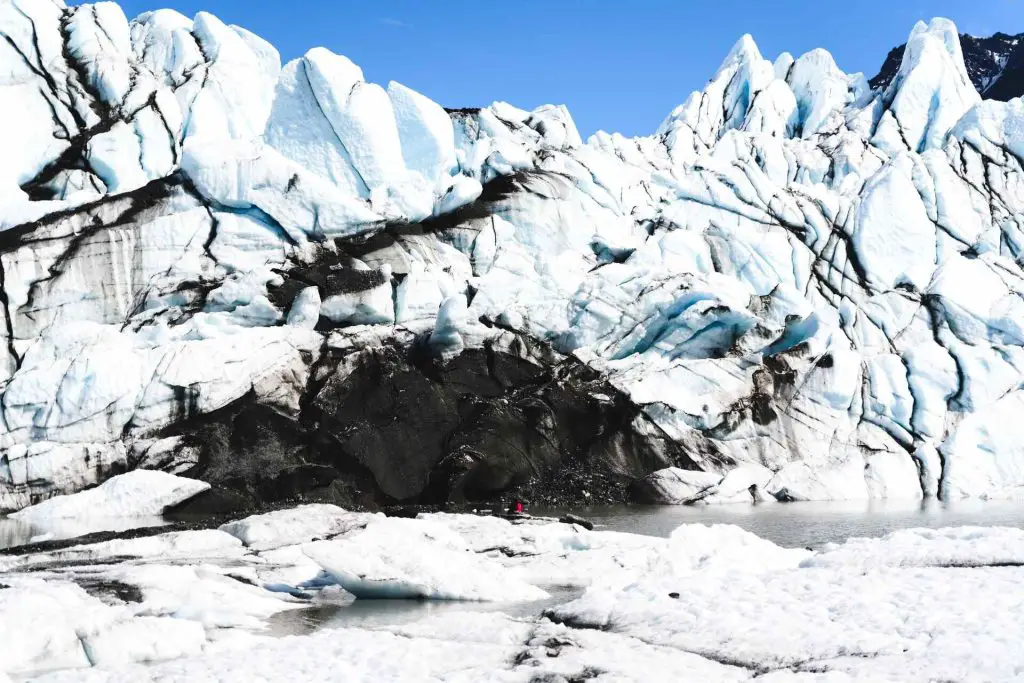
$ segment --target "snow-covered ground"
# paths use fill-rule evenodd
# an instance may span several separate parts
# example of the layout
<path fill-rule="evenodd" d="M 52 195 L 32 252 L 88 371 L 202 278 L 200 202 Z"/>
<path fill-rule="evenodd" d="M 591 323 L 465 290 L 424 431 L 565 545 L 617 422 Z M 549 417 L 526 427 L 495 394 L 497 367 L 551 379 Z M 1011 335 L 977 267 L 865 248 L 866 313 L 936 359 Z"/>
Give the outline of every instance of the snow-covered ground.
<path fill-rule="evenodd" d="M 879 539 L 854 539 L 816 551 L 782 548 L 733 526 L 684 525 L 666 539 L 533 521 L 517 523 L 491 517 L 433 514 L 410 521 L 315 504 L 253 517 L 214 529 L 113 541 L 0 559 L 0 680 L 112 682 L 167 681 L 616 681 L 1015 681 L 1024 669 L 1024 531 L 1005 527 L 901 531 Z M 492 608 L 423 611 L 422 617 L 280 635 L 284 612 L 318 623 L 362 600 L 342 587 L 373 597 L 487 601 Z M 563 594 L 575 587 L 574 599 L 553 606 L 546 593 Z"/>

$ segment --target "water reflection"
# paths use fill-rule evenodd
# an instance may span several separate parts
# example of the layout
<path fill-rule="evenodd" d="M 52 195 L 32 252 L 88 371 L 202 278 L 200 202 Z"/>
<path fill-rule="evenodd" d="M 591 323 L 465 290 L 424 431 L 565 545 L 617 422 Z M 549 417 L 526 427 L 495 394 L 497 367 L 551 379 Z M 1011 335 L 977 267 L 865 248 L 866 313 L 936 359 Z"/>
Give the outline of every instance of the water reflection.
<path fill-rule="evenodd" d="M 578 509 L 532 509 L 533 515 L 557 517 L 569 511 L 594 522 L 597 529 L 666 537 L 679 526 L 692 523 L 737 525 L 780 545 L 791 547 L 819 547 L 830 542 L 841 542 L 851 537 L 876 537 L 904 528 L 960 526 L 1001 526 L 1024 527 L 1024 504 L 1008 502 L 962 501 L 948 504 L 929 499 L 925 501 L 858 501 L 690 507 L 633 506 L 607 506 Z M 277 635 L 304 634 L 323 628 L 366 627 L 370 628 L 411 623 L 440 612 L 499 611 L 517 617 L 538 616 L 544 609 L 575 599 L 582 590 L 545 587 L 552 596 L 549 600 L 518 604 L 364 600 L 315 605 L 305 610 L 281 613 L 271 620 L 271 632 Z"/>
<path fill-rule="evenodd" d="M 534 508 L 529 511 L 535 515 L 557 517 L 569 512 L 588 518 L 602 529 L 665 537 L 680 525 L 689 523 L 737 525 L 773 542 L 788 547 L 817 547 L 830 542 L 841 542 L 851 537 L 878 537 L 899 529 L 920 527 L 933 528 L 952 526 L 1006 526 L 1024 528 L 1024 502 L 967 500 L 945 503 L 931 499 L 923 501 L 841 501 L 751 505 L 699 506 L 604 506 L 589 508 L 559 509 Z M 116 532 L 167 525 L 167 521 L 160 517 L 132 518 L 95 518 L 83 520 L 52 520 L 44 526 L 36 526 L 0 516 L 0 549 L 50 540 L 62 540 L 97 532 Z"/>
<path fill-rule="evenodd" d="M 947 503 L 931 499 L 923 501 L 842 501 L 752 505 L 698 506 L 606 506 L 572 511 L 590 519 L 602 529 L 665 537 L 682 524 L 734 524 L 785 547 L 819 547 L 830 542 L 841 542 L 852 537 L 878 537 L 903 528 L 937 528 L 953 526 L 1004 526 L 1024 528 L 1024 502 L 966 500 Z M 536 514 L 557 515 L 563 510 L 532 510 Z"/>
<path fill-rule="evenodd" d="M 852 537 L 878 537 L 902 528 L 962 526 L 1004 526 L 1024 528 L 1024 504 L 1012 502 L 959 501 L 947 504 L 933 501 L 865 501 L 690 507 L 610 506 L 576 509 L 530 509 L 535 516 L 559 516 L 567 511 L 590 519 L 601 529 L 665 537 L 682 524 L 735 524 L 777 544 L 790 547 L 819 547 L 830 542 L 841 542 Z M 546 609 L 573 599 L 582 593 L 581 589 L 556 586 L 543 586 L 552 596 L 546 600 L 523 603 L 491 603 L 385 600 L 350 600 L 322 595 L 307 609 L 279 613 L 270 620 L 270 633 L 277 636 L 307 634 L 323 628 L 372 628 L 412 623 L 431 615 L 448 612 L 500 612 L 521 618 L 537 617 Z M 0 549 L 43 540 L 58 540 L 101 531 L 119 531 L 167 524 L 163 518 L 59 520 L 41 529 L 12 519 L 0 518 Z"/>
<path fill-rule="evenodd" d="M 515 618 L 539 617 L 545 610 L 575 599 L 583 594 L 584 589 L 576 587 L 552 586 L 542 586 L 551 596 L 545 600 L 516 603 L 501 603 L 419 600 L 347 600 L 335 602 L 322 602 L 307 609 L 282 612 L 275 615 L 269 619 L 270 634 L 277 636 L 308 634 L 323 628 L 369 628 L 400 625 L 416 622 L 430 616 L 444 613 L 487 612 L 500 612 Z"/>
<path fill-rule="evenodd" d="M 81 520 L 69 519 L 54 519 L 40 525 L 26 523 L 16 519 L 0 517 L 0 549 L 11 548 L 44 541 L 63 540 L 100 532 L 121 532 L 133 529 L 156 527 L 167 525 L 167 521 L 159 516 L 135 518 L 128 517 L 106 518 L 90 518 Z"/>

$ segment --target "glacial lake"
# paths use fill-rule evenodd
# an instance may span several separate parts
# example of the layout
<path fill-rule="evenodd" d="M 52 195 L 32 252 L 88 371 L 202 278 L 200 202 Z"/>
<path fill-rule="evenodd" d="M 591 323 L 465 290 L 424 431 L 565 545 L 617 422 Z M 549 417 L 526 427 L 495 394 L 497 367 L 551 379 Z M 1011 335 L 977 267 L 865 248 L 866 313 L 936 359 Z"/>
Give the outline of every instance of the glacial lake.
<path fill-rule="evenodd" d="M 967 500 L 945 503 L 935 500 L 921 501 L 849 501 L 778 503 L 755 505 L 689 506 L 605 506 L 578 509 L 570 511 L 595 523 L 597 529 L 666 537 L 683 524 L 728 524 L 735 525 L 784 547 L 818 548 L 828 543 L 839 543 L 855 537 L 880 537 L 897 530 L 911 528 L 938 528 L 954 526 L 1000 526 L 1024 528 L 1024 502 Z M 555 516 L 566 511 L 558 510 L 539 510 L 534 513 Z"/>
<path fill-rule="evenodd" d="M 938 528 L 952 526 L 1002 526 L 1024 528 L 1024 502 L 993 502 L 966 500 L 948 504 L 937 501 L 893 501 L 801 503 L 691 507 L 619 506 L 567 509 L 528 509 L 534 516 L 557 517 L 568 511 L 592 521 L 597 529 L 666 537 L 683 524 L 732 524 L 783 546 L 817 548 L 831 542 L 842 542 L 851 537 L 877 537 L 905 528 Z M 323 628 L 383 627 L 418 621 L 428 616 L 445 612 L 477 612 L 496 611 L 520 618 L 537 617 L 546 609 L 581 596 L 583 589 L 560 586 L 542 586 L 552 597 L 541 601 L 515 604 L 386 600 L 322 601 L 308 609 L 282 612 L 269 618 L 269 635 L 278 636 L 307 634 Z M 0 518 L 0 548 L 17 546 L 33 541 L 56 540 L 98 530 L 117 531 L 133 526 L 158 526 L 164 523 L 159 517 L 142 520 L 110 520 L 94 526 L 71 522 L 50 529 L 34 528 L 15 520 Z"/>
<path fill-rule="evenodd" d="M 170 524 L 160 516 L 141 518 L 121 518 L 80 520 L 66 519 L 54 520 L 44 527 L 26 523 L 15 519 L 0 516 L 0 550 L 49 541 L 60 541 L 98 532 L 109 532 L 116 533 L 136 529 L 164 526 Z"/>
<path fill-rule="evenodd" d="M 1024 501 L 995 501 L 965 500 L 946 503 L 935 500 L 923 501 L 842 501 L 752 505 L 694 506 L 601 506 L 567 509 L 535 508 L 527 509 L 534 516 L 557 517 L 570 512 L 594 522 L 597 529 L 665 537 L 682 524 L 733 524 L 782 546 L 816 548 L 831 542 L 837 543 L 853 537 L 879 537 L 902 528 L 938 528 L 952 526 L 1003 526 L 1024 528 Z M 161 518 L 96 520 L 60 520 L 45 528 L 36 527 L 11 519 L 0 517 L 0 549 L 44 541 L 66 539 L 91 532 L 106 531 L 115 532 L 135 528 L 160 526 L 167 523 Z"/>
<path fill-rule="evenodd" d="M 593 522 L 596 530 L 608 530 L 664 537 L 683 524 L 729 524 L 738 526 L 783 546 L 817 548 L 831 542 L 841 542 L 854 537 L 878 537 L 904 528 L 938 528 L 952 526 L 1003 526 L 1024 528 L 1024 502 L 959 501 L 947 504 L 931 501 L 829 502 L 689 507 L 635 506 L 606 506 L 570 509 L 529 509 L 534 516 L 557 517 L 569 511 Z M 279 613 L 270 619 L 270 630 L 273 635 L 306 634 L 322 628 L 373 628 L 412 623 L 431 615 L 449 612 L 479 612 L 498 611 L 518 618 L 538 617 L 546 609 L 577 598 L 584 590 L 555 586 L 542 586 L 552 595 L 548 600 L 516 604 L 452 602 L 363 600 L 338 605 L 322 604 L 310 609 Z"/>

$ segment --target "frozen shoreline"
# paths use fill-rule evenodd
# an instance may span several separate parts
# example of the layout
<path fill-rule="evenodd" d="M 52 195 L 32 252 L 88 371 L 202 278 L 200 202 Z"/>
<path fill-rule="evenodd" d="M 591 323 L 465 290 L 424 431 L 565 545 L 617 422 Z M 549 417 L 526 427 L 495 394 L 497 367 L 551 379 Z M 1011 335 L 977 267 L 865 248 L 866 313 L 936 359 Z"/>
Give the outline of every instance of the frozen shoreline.
<path fill-rule="evenodd" d="M 0 558 L 0 632 L 0 670 L 15 680 L 76 681 L 263 680 L 267 681 L 576 680 L 696 681 L 765 679 L 770 681 L 927 680 L 1010 680 L 1024 664 L 1018 644 L 1024 633 L 1024 531 L 1004 527 L 900 531 L 881 539 L 855 539 L 817 551 L 782 548 L 733 526 L 683 525 L 667 539 L 544 523 L 521 523 L 469 515 L 428 514 L 411 521 L 314 505 L 255 516 L 212 530 L 176 532 Z M 353 600 L 341 586 L 369 595 L 446 600 L 447 607 L 391 619 L 329 622 L 301 635 L 279 637 L 281 616 L 339 612 Z M 572 589 L 564 603 L 540 601 L 553 589 Z M 456 601 L 480 601 L 461 609 Z"/>

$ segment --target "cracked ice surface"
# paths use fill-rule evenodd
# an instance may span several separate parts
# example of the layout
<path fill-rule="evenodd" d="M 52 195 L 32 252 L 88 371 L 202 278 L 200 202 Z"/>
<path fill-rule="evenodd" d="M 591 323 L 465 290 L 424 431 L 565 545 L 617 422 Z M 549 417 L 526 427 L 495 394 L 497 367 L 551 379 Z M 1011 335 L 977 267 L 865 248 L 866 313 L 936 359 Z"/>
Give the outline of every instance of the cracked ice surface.
<path fill-rule="evenodd" d="M 318 47 L 288 64 L 261 38 L 203 12 L 191 19 L 165 9 L 130 19 L 112 2 L 66 7 L 61 0 L 14 0 L 0 4 L 0 91 L 8 105 L 0 114 L 0 301 L 5 319 L 0 331 L 0 509 L 10 510 L 95 484 L 125 469 L 151 466 L 186 472 L 199 456 L 158 439 L 160 430 L 223 408 L 249 394 L 290 418 L 301 413 L 328 340 L 321 327 L 373 326 L 378 345 L 420 335 L 447 361 L 512 329 L 586 362 L 643 409 L 645 435 L 673 440 L 707 476 L 707 484 L 668 473 L 660 481 L 684 483 L 663 502 L 743 500 L 737 478 L 720 491 L 704 490 L 737 470 L 765 497 L 796 499 L 1018 497 L 1024 489 L 1024 436 L 1017 431 L 1024 363 L 1024 183 L 1024 104 L 981 101 L 967 75 L 955 26 L 942 18 L 913 27 L 899 71 L 883 89 L 873 92 L 860 74 L 847 75 L 825 50 L 767 60 L 749 35 L 737 42 L 709 83 L 674 110 L 652 136 L 630 139 L 601 131 L 584 142 L 564 106 L 524 111 L 501 101 L 480 110 L 448 110 L 400 84 L 374 85 L 351 60 Z M 337 256 L 337 239 L 367 238 L 359 257 L 338 263 L 348 283 L 333 290 L 305 280 L 286 303 L 272 296 L 295 266 Z"/>
<path fill-rule="evenodd" d="M 1024 534 L 1015 528 L 904 530 L 879 539 L 854 539 L 813 552 L 779 547 L 733 526 L 684 525 L 665 540 L 542 522 L 513 523 L 499 518 L 440 514 L 402 521 L 321 505 L 263 514 L 207 531 L 177 532 L 7 557 L 0 561 L 6 587 L 0 589 L 0 622 L 7 636 L 0 645 L 0 674 L 38 681 L 304 680 L 319 681 L 515 681 L 600 679 L 627 681 L 852 681 L 1011 680 L 1024 664 L 1020 651 Z M 338 585 L 337 569 L 320 565 L 323 555 L 402 590 L 411 582 L 439 587 L 438 598 L 468 588 L 488 590 L 495 606 L 424 612 L 420 618 L 283 635 L 275 626 L 282 614 L 345 612 L 352 599 Z M 541 589 L 555 586 L 585 588 L 582 596 L 542 613 Z M 388 546 L 415 543 L 416 555 L 406 554 L 401 575 L 383 567 L 395 559 Z M 536 605 L 532 611 L 508 613 L 512 604 Z M 466 574 L 469 564 L 487 565 L 485 574 Z M 454 563 L 453 549 L 467 558 Z"/>

